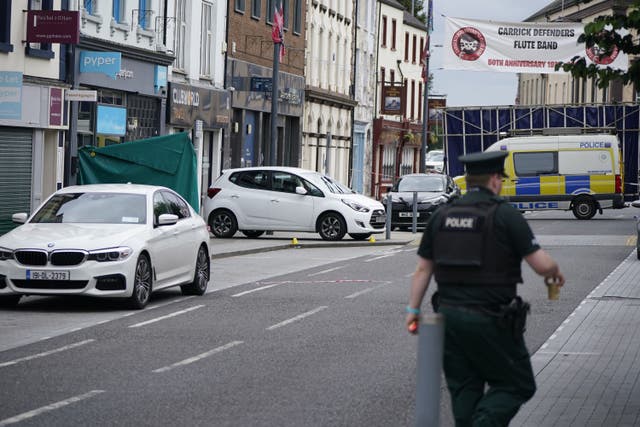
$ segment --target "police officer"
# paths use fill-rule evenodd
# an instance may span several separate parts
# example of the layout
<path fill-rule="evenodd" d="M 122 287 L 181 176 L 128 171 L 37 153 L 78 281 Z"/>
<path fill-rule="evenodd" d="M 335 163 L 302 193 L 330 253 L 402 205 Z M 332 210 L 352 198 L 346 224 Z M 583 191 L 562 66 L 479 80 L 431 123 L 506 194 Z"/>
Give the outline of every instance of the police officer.
<path fill-rule="evenodd" d="M 459 158 L 466 167 L 467 194 L 442 207 L 432 216 L 425 229 L 418 251 L 418 262 L 412 281 L 406 321 L 409 330 L 415 332 L 411 326 L 419 320 L 421 304 L 433 274 L 439 289 L 433 300 L 435 309 L 445 316 L 444 372 L 451 396 L 452 408 L 457 427 L 468 426 L 507 426 L 522 404 L 532 397 L 536 389 L 535 381 L 528 352 L 523 339 L 524 321 L 529 306 L 517 297 L 516 284 L 522 282 L 521 263 L 523 258 L 535 272 L 562 287 L 564 279 L 557 264 L 538 244 L 528 224 L 520 212 L 499 197 L 504 175 L 504 158 L 509 154 L 503 150 L 466 155 Z"/>

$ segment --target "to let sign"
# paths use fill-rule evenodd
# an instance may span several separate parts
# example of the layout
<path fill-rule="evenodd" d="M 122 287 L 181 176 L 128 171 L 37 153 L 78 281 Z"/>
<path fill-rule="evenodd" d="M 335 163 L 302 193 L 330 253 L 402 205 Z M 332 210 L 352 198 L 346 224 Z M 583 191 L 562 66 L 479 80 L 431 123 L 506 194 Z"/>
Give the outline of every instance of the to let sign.
<path fill-rule="evenodd" d="M 42 43 L 78 44 L 80 32 L 79 23 L 79 11 L 32 10 L 27 12 L 27 42 Z"/>

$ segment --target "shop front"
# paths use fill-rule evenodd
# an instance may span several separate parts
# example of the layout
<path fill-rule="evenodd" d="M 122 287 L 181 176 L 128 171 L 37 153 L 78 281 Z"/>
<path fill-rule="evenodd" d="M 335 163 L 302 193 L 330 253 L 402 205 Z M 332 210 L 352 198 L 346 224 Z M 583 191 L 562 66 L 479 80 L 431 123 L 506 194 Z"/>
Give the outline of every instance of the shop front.
<path fill-rule="evenodd" d="M 21 72 L 0 72 L 0 184 L 0 236 L 16 226 L 11 222 L 11 214 L 19 212 L 32 212 L 47 197 L 61 187 L 63 182 L 64 141 L 63 136 L 67 123 L 63 108 L 64 88 L 25 81 Z"/>
<path fill-rule="evenodd" d="M 276 165 L 291 166 L 300 166 L 302 132 L 301 119 L 303 114 L 305 81 L 303 76 L 280 72 L 278 81 L 277 130 L 277 140 L 272 142 L 271 126 L 272 69 L 235 59 L 229 59 L 227 80 L 233 89 L 231 100 L 232 107 L 229 144 L 225 149 L 225 167 L 259 166 L 268 163 L 270 156 L 270 150 L 275 149 L 275 157 Z"/>
<path fill-rule="evenodd" d="M 199 191 L 202 200 L 205 196 L 209 187 L 220 174 L 223 166 L 223 142 L 228 131 L 230 121 L 229 114 L 229 105 L 230 101 L 229 92 L 217 89 L 169 82 L 167 110 L 168 114 L 169 133 L 189 132 L 198 155 Z"/>

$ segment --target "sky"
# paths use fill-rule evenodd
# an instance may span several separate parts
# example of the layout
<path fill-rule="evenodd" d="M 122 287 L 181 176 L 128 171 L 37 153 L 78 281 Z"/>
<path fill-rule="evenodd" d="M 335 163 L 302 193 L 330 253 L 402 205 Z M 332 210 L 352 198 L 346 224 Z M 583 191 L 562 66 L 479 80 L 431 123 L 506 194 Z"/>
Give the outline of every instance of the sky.
<path fill-rule="evenodd" d="M 431 57 L 429 65 L 430 72 L 434 77 L 434 84 L 430 95 L 446 95 L 447 106 L 476 106 L 499 105 L 513 105 L 516 97 L 517 85 L 517 74 L 513 73 L 491 72 L 476 72 L 453 70 L 442 70 L 442 48 L 433 45 L 442 45 L 444 37 L 444 16 L 462 18 L 485 20 L 516 22 L 521 22 L 552 2 L 552 0 L 491 0 L 487 1 L 469 0 L 433 0 L 434 14 L 433 18 L 434 26 L 431 36 Z"/>

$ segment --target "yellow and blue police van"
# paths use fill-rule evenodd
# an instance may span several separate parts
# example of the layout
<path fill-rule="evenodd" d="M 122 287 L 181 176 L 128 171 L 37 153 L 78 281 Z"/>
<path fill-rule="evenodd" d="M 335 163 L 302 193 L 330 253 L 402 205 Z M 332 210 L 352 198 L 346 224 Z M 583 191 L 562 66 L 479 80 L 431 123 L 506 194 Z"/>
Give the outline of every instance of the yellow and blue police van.
<path fill-rule="evenodd" d="M 521 211 L 560 210 L 571 210 L 576 218 L 586 220 L 605 209 L 625 208 L 624 197 L 623 178 L 624 168 L 619 141 L 616 135 L 608 134 L 586 134 L 582 135 L 526 136 L 503 138 L 484 151 L 508 151 L 508 155 L 505 159 L 505 171 L 508 177 L 503 179 L 501 196 Z M 464 177 L 455 177 L 456 182 L 464 192 L 465 186 Z"/>

